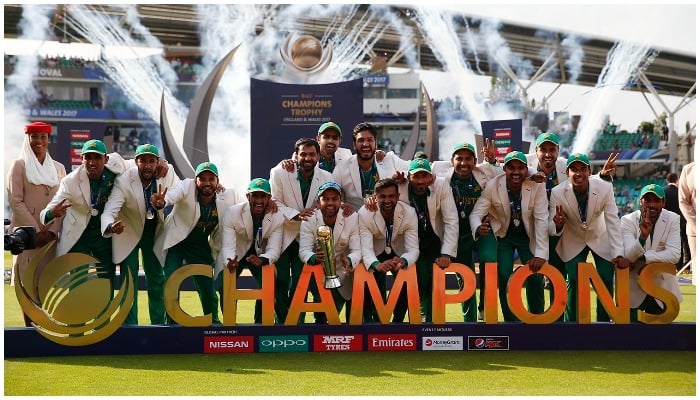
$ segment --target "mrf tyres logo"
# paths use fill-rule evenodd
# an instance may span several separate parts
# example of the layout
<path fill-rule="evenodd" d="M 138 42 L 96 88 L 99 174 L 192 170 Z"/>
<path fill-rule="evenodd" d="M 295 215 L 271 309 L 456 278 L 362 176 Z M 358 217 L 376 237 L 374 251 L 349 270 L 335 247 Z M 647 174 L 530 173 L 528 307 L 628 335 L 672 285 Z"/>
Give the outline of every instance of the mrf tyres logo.
<path fill-rule="evenodd" d="M 204 336 L 204 353 L 250 353 L 254 352 L 254 336 Z"/>
<path fill-rule="evenodd" d="M 308 336 L 304 335 L 287 335 L 283 336 L 259 336 L 259 353 L 294 352 L 308 352 L 309 348 L 309 343 Z"/>
<path fill-rule="evenodd" d="M 422 350 L 430 351 L 449 350 L 457 350 L 461 351 L 464 347 L 463 342 L 463 336 L 435 336 L 433 337 L 423 337 L 422 342 Z"/>
<path fill-rule="evenodd" d="M 314 335 L 314 351 L 321 352 L 343 351 L 347 352 L 356 351 L 362 351 L 362 336 L 358 334 L 352 334 L 348 335 Z"/>
<path fill-rule="evenodd" d="M 374 335 L 368 335 L 367 340 L 368 347 L 367 348 L 368 351 L 415 351 L 417 347 L 417 339 L 415 334 L 378 334 Z"/>
<path fill-rule="evenodd" d="M 468 350 L 509 350 L 509 336 L 468 336 Z"/>

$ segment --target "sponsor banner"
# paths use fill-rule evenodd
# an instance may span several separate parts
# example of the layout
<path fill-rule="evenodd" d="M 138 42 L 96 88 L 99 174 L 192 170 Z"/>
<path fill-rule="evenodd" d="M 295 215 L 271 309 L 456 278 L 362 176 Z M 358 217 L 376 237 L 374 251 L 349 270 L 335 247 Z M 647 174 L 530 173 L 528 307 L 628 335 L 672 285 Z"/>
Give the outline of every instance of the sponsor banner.
<path fill-rule="evenodd" d="M 308 352 L 309 348 L 309 341 L 307 335 L 280 335 L 276 336 L 259 336 L 258 341 L 258 352 L 263 353 L 290 352 Z"/>
<path fill-rule="evenodd" d="M 511 151 L 524 151 L 522 140 L 522 119 L 513 119 L 511 120 L 503 120 L 481 121 L 481 125 L 484 139 L 490 139 L 494 141 L 494 148 L 496 157 L 498 161 L 503 162 L 505 156 Z"/>
<path fill-rule="evenodd" d="M 367 351 L 415 351 L 417 348 L 417 338 L 415 334 L 371 334 L 367 336 Z"/>
<path fill-rule="evenodd" d="M 359 351 L 363 351 L 362 340 L 362 335 L 356 334 L 345 335 L 326 334 L 322 335 L 314 335 L 313 340 L 313 349 L 317 352 L 326 352 L 345 351 L 343 352 Z"/>
<path fill-rule="evenodd" d="M 468 336 L 468 350 L 509 350 L 509 336 Z"/>
<path fill-rule="evenodd" d="M 423 337 L 422 342 L 422 350 L 430 351 L 449 350 L 458 350 L 460 351 L 464 349 L 463 336 L 432 336 L 428 337 Z"/>
<path fill-rule="evenodd" d="M 254 352 L 254 336 L 204 336 L 204 353 L 250 353 Z"/>

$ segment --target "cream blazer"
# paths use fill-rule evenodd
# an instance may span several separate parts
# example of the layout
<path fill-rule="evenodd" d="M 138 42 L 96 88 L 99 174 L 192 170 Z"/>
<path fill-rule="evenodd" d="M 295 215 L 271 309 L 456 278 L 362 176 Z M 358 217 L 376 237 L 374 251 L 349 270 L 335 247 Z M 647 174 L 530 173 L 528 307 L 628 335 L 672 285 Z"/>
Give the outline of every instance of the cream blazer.
<path fill-rule="evenodd" d="M 339 293 L 347 300 L 350 300 L 352 294 L 353 278 L 352 272 L 347 273 L 343 267 L 340 258 L 343 254 L 350 259 L 350 265 L 353 270 L 362 260 L 362 253 L 359 232 L 359 218 L 357 213 L 353 213 L 349 217 L 345 218 L 340 210 L 337 215 L 335 224 L 333 228 L 333 240 L 336 259 L 336 273 L 340 280 L 342 285 L 338 288 Z M 307 263 L 311 257 L 315 254 L 318 227 L 325 225 L 321 210 L 316 210 L 315 214 L 307 220 L 302 222 L 300 227 L 299 256 L 303 263 Z"/>
<path fill-rule="evenodd" d="M 112 237 L 113 259 L 115 264 L 122 263 L 138 244 L 143 233 L 146 215 L 146 205 L 143 193 L 143 187 L 138 172 L 138 168 L 135 166 L 128 169 L 116 179 L 112 193 L 101 216 L 101 228 L 104 237 Z M 160 184 L 163 189 L 171 189 L 181 181 L 176 175 L 172 165 L 168 165 L 168 171 L 165 177 L 156 179 L 156 190 Z M 120 234 L 105 233 L 108 226 L 116 220 L 121 220 L 124 224 L 124 231 Z M 162 210 L 155 213 L 158 220 L 156 236 L 161 235 L 164 219 Z"/>
<path fill-rule="evenodd" d="M 362 183 L 359 171 L 359 166 L 357 160 L 357 155 L 353 155 L 348 159 L 337 163 L 333 173 L 333 178 L 341 187 L 343 191 L 343 200 L 353 206 L 354 210 L 359 210 L 364 204 L 364 198 L 362 190 Z M 408 168 L 410 161 L 403 160 L 392 152 L 388 152 L 381 162 L 376 161 L 378 174 L 380 179 L 388 178 L 392 178 L 396 172 L 406 172 Z"/>
<path fill-rule="evenodd" d="M 590 176 L 589 181 L 589 191 L 587 207 L 587 230 L 583 229 L 577 201 L 570 181 L 563 182 L 551 190 L 549 210 L 549 235 L 561 237 L 555 249 L 564 262 L 571 260 L 587 246 L 599 256 L 609 261 L 616 257 L 624 255 L 623 245 L 617 206 L 614 197 L 612 184 L 596 177 Z M 561 206 L 567 220 L 562 231 L 558 233 L 553 221 L 557 206 Z"/>
<path fill-rule="evenodd" d="M 276 203 L 280 212 L 284 215 L 285 218 L 282 248 L 283 252 L 294 240 L 299 240 L 300 221 L 291 220 L 303 209 L 308 208 L 316 208 L 317 192 L 322 184 L 333 181 L 333 177 L 330 173 L 315 166 L 314 173 L 310 186 L 309 192 L 306 203 L 304 203 L 301 191 L 300 183 L 297 178 L 297 171 L 289 172 L 278 165 L 270 170 L 270 181 L 272 198 Z"/>
<path fill-rule="evenodd" d="M 229 207 L 225 213 L 223 225 L 222 248 L 216 261 L 215 276 L 226 266 L 228 258 L 238 257 L 239 263 L 255 240 L 256 232 L 253 232 L 253 221 L 250 209 L 250 204 L 247 200 Z M 280 211 L 275 213 L 266 213 L 263 218 L 262 225 L 262 241 L 261 246 L 262 252 L 258 256 L 267 258 L 272 265 L 279 259 L 282 249 L 284 217 Z"/>
<path fill-rule="evenodd" d="M 639 241 L 640 232 L 639 227 L 640 211 L 638 210 L 622 217 L 621 221 L 625 258 L 631 261 L 637 260 L 643 254 L 647 263 L 659 262 L 676 264 L 681 255 L 680 220 L 680 216 L 673 212 L 662 209 L 652 234 L 645 242 L 643 247 Z M 638 284 L 639 276 L 639 269 L 630 271 L 630 306 L 637 309 L 647 295 Z M 659 286 L 675 294 L 678 299 L 682 301 L 680 290 L 676 276 L 665 273 L 654 275 L 654 282 Z M 657 299 L 659 305 L 663 304 Z"/>
<path fill-rule="evenodd" d="M 91 217 L 90 210 L 90 184 L 85 167 L 81 165 L 63 178 L 59 185 L 59 189 L 47 206 L 41 211 L 40 221 L 46 224 L 46 213 L 65 199 L 71 206 L 66 209 L 66 213 L 63 219 L 52 219 L 49 223 L 61 224 L 57 250 L 57 256 L 65 254 L 75 245 L 85 229 Z M 117 153 L 110 153 L 105 167 L 118 175 L 122 173 L 128 168 L 135 165 L 134 160 L 125 160 Z"/>
<path fill-rule="evenodd" d="M 409 204 L 398 201 L 394 213 L 392 235 L 390 241 L 392 249 L 400 257 L 406 259 L 409 266 L 415 263 L 419 255 L 418 220 L 415 211 Z M 358 211 L 360 230 L 360 236 L 362 252 L 362 257 L 365 267 L 368 271 L 373 262 L 378 261 L 377 255 L 384 252 L 386 244 L 386 222 L 379 211 L 374 212 L 367 210 L 364 206 Z"/>
<path fill-rule="evenodd" d="M 437 235 L 441 240 L 441 254 L 446 254 L 456 258 L 459 238 L 459 217 L 449 181 L 441 177 L 436 177 L 435 181 L 429 187 L 430 193 L 427 198 L 428 212 L 431 225 Z M 409 185 L 406 181 L 406 183 L 399 185 L 399 199 L 409 204 Z"/>
<path fill-rule="evenodd" d="M 162 265 L 164 265 L 168 250 L 185 239 L 195 227 L 201 215 L 197 197 L 195 179 L 186 178 L 167 192 L 165 198 L 166 206 L 173 205 L 173 209 L 166 218 L 163 227 L 163 234 L 157 236 L 154 246 L 154 252 Z M 216 193 L 216 203 L 218 218 L 218 224 L 209 237 L 209 243 L 212 253 L 212 259 L 217 260 L 218 254 L 222 246 L 222 229 L 224 216 L 228 207 L 239 202 L 236 192 L 230 188 L 221 193 Z"/>
<path fill-rule="evenodd" d="M 529 248 L 533 256 L 548 260 L 549 254 L 549 238 L 547 230 L 547 199 L 545 185 L 526 179 L 523 183 L 521 191 L 521 208 L 522 222 L 529 239 Z M 484 217 L 489 213 L 492 217 L 490 224 L 495 236 L 499 238 L 505 237 L 511 218 L 510 202 L 506 186 L 506 175 L 502 174 L 491 180 L 477 201 L 469 217 L 472 235 L 477 240 L 479 236 L 478 231 Z"/>

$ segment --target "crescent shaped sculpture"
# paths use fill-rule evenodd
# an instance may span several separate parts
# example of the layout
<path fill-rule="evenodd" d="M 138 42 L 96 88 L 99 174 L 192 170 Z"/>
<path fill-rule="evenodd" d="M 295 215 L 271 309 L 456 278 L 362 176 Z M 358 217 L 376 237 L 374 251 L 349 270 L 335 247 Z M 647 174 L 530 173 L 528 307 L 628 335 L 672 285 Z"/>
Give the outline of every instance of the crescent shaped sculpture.
<path fill-rule="evenodd" d="M 222 76 L 240 45 L 239 44 L 217 63 L 195 94 L 187 118 L 184 129 L 182 146 L 178 147 L 172 134 L 165 107 L 164 93 L 161 102 L 161 136 L 166 158 L 172 162 L 176 171 L 181 178 L 194 178 L 194 166 L 204 162 L 209 161 L 207 136 L 209 117 L 212 102 Z"/>

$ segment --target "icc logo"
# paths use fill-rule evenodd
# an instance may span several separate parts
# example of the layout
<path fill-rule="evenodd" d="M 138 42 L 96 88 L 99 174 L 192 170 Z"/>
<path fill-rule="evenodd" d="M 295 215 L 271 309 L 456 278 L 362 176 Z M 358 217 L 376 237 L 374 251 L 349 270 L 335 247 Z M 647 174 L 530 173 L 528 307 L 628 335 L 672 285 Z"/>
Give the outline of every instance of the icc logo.
<path fill-rule="evenodd" d="M 123 324 L 133 304 L 134 284 L 131 274 L 127 273 L 117 293 L 113 294 L 112 284 L 108 277 L 104 277 L 98 260 L 89 255 L 78 253 L 70 253 L 57 257 L 49 262 L 40 274 L 37 274 L 38 265 L 47 251 L 52 246 L 53 242 L 40 249 L 30 260 L 26 271 L 23 275 L 16 271 L 18 278 L 15 285 L 15 292 L 22 310 L 32 321 L 37 332 L 49 340 L 65 346 L 84 346 L 99 342 L 110 336 Z"/>

